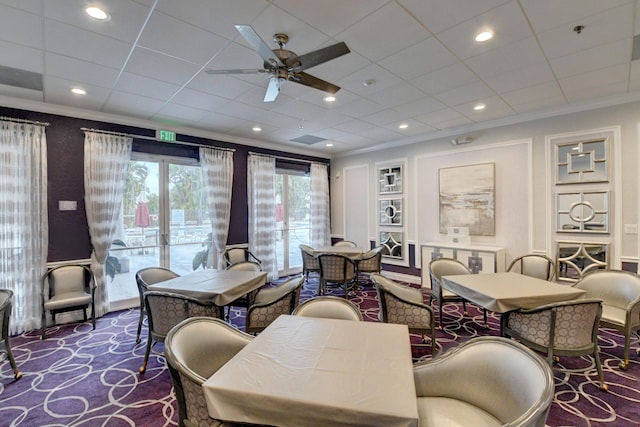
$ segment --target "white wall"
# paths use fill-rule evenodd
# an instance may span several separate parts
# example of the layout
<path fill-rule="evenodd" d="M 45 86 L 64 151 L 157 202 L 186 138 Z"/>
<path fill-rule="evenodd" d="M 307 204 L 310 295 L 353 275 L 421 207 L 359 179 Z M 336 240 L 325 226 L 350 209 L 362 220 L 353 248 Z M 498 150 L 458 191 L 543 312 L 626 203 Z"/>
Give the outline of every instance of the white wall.
<path fill-rule="evenodd" d="M 406 240 L 411 243 L 418 244 L 437 237 L 438 211 L 437 171 L 438 167 L 482 163 L 490 161 L 496 163 L 497 222 L 495 238 L 473 238 L 473 242 L 503 246 L 507 252 L 507 261 L 521 253 L 531 251 L 542 252 L 551 246 L 549 240 L 554 224 L 550 212 L 554 207 L 553 200 L 548 199 L 547 136 L 565 133 L 586 131 L 590 129 L 620 127 L 620 155 L 616 164 L 612 163 L 612 178 L 621 177 L 618 194 L 613 195 L 619 203 L 619 211 L 616 226 L 623 230 L 625 224 L 638 225 L 638 166 L 640 155 L 638 148 L 640 121 L 640 102 L 614 106 L 466 133 L 474 137 L 473 143 L 467 145 L 453 146 L 449 137 L 336 158 L 331 160 L 332 231 L 336 235 L 345 234 L 345 224 L 349 222 L 343 215 L 363 217 L 363 212 L 349 213 L 344 210 L 346 193 L 342 183 L 336 185 L 335 175 L 350 167 L 369 165 L 369 181 L 375 183 L 376 164 L 392 158 L 408 158 L 405 184 Z M 612 264 L 638 261 L 638 235 L 621 233 L 619 241 L 614 241 L 616 258 Z M 376 236 L 376 185 L 369 185 L 368 209 L 369 236 Z"/>

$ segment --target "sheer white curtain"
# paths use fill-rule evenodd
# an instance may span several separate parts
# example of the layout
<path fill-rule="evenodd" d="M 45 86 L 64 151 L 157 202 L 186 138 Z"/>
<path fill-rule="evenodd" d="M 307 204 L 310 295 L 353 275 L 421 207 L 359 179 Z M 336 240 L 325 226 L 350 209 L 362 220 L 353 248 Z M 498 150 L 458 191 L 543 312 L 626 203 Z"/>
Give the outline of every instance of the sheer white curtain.
<path fill-rule="evenodd" d="M 310 243 L 312 247 L 326 246 L 330 244 L 330 216 L 329 187 L 327 165 L 311 163 L 311 191 L 310 218 L 311 234 Z"/>
<path fill-rule="evenodd" d="M 40 301 L 40 288 L 41 278 L 47 269 L 48 229 L 47 186 L 47 146 L 44 126 L 39 124 L 18 123 L 7 121 L 0 121 L 0 287 L 14 291 L 13 307 L 9 333 L 13 335 L 39 327 L 41 306 Z"/>
<path fill-rule="evenodd" d="M 278 271 L 276 254 L 275 183 L 276 179 L 275 158 L 271 157 L 250 154 L 248 158 L 248 195 L 249 237 L 249 250 L 262 261 L 262 271 L 267 272 L 269 282 L 278 278 Z"/>
<path fill-rule="evenodd" d="M 229 229 L 233 174 L 233 152 L 206 148 L 200 148 L 199 151 L 200 162 L 204 185 L 206 190 L 207 200 L 212 228 L 212 249 L 213 269 L 223 265 L 222 258 L 222 254 L 225 248 Z"/>
<path fill-rule="evenodd" d="M 132 139 L 124 136 L 92 132 L 85 132 L 84 161 L 85 208 L 93 250 L 91 256 L 91 267 L 96 279 L 96 315 L 100 316 L 108 312 L 109 308 L 108 290 L 105 283 L 104 265 L 116 230 L 122 203 L 124 189 L 131 151 Z"/>

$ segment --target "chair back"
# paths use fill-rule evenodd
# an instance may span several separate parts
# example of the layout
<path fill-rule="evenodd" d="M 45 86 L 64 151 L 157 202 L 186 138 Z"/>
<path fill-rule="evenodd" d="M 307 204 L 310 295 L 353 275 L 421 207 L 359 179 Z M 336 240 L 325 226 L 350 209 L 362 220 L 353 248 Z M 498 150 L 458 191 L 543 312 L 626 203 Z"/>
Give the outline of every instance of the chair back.
<path fill-rule="evenodd" d="M 300 244 L 299 247 L 301 251 L 301 255 L 303 264 L 303 271 L 319 271 L 320 267 L 318 258 L 315 256 L 313 248 L 311 246 Z"/>
<path fill-rule="evenodd" d="M 333 246 L 340 247 L 340 246 L 349 247 L 357 247 L 357 245 L 355 242 L 348 240 L 341 240 L 343 241 L 339 241 L 333 244 Z"/>
<path fill-rule="evenodd" d="M 261 270 L 261 265 L 251 261 L 241 261 L 236 263 L 232 264 L 227 267 L 227 270 L 233 270 L 252 271 L 256 271 L 256 272 Z"/>
<path fill-rule="evenodd" d="M 165 342 L 165 354 L 176 396 L 179 418 L 179 425 L 184 425 L 184 421 L 188 419 L 192 423 L 199 426 L 204 425 L 220 425 L 209 417 L 202 389 L 203 382 L 212 375 L 246 345 L 253 337 L 240 331 L 219 319 L 207 317 L 192 317 L 181 322 L 171 329 L 167 335 Z"/>
<path fill-rule="evenodd" d="M 384 247 L 382 245 L 372 249 L 363 254 L 361 258 L 357 261 L 358 267 L 358 271 L 366 273 L 378 273 L 381 271 L 382 251 Z"/>
<path fill-rule="evenodd" d="M 356 266 L 354 261 L 347 256 L 336 254 L 320 254 L 318 258 L 320 266 L 320 273 L 321 279 L 330 282 L 344 283 L 355 279 L 356 273 Z"/>
<path fill-rule="evenodd" d="M 90 293 L 95 286 L 94 276 L 90 268 L 84 265 L 63 265 L 49 270 L 43 277 L 43 292 L 47 294 L 49 298 L 60 294 L 81 292 Z M 48 291 L 44 290 L 48 284 Z"/>
<path fill-rule="evenodd" d="M 514 272 L 544 280 L 552 280 L 555 276 L 555 265 L 554 261 L 545 255 L 531 254 L 521 256 L 513 260 L 506 271 Z"/>
<path fill-rule="evenodd" d="M 260 260 L 246 248 L 227 248 L 223 254 L 223 257 L 227 264 L 227 266 L 241 262 L 247 261 L 251 261 L 256 263 L 261 264 Z"/>
<path fill-rule="evenodd" d="M 304 276 L 298 276 L 289 279 L 277 286 L 261 288 L 255 298 L 254 304 L 247 309 L 246 320 L 246 333 L 252 333 L 262 331 L 281 314 L 291 314 L 294 309 L 298 306 L 302 286 L 304 282 Z"/>
<path fill-rule="evenodd" d="M 631 272 L 619 270 L 596 270 L 586 275 L 573 286 L 586 291 L 585 298 L 597 298 L 602 299 L 604 304 L 610 306 L 618 308 L 625 311 L 633 301 L 637 304 L 640 300 L 640 276 Z M 638 321 L 637 317 L 632 320 Z"/>
<path fill-rule="evenodd" d="M 362 321 L 363 317 L 358 307 L 353 303 L 347 300 L 333 296 L 321 296 L 309 299 L 300 304 L 292 313 L 294 315 L 309 317 L 338 319 L 347 320 Z"/>
<path fill-rule="evenodd" d="M 414 375 L 418 400 L 424 397 L 444 397 L 462 401 L 481 409 L 497 418 L 503 425 L 514 426 L 544 426 L 552 400 L 554 391 L 553 373 L 549 365 L 536 354 L 518 342 L 506 338 L 486 336 L 472 339 L 450 350 L 439 357 L 414 365 Z"/>
<path fill-rule="evenodd" d="M 12 304 L 13 292 L 9 289 L 0 289 L 0 344 L 4 341 L 8 340 L 9 334 L 9 321 L 12 308 Z"/>
<path fill-rule="evenodd" d="M 451 275 L 456 275 L 471 274 L 471 272 L 463 263 L 456 259 L 448 258 L 438 258 L 440 259 L 435 259 L 430 262 L 428 268 L 431 280 L 431 288 L 433 293 L 437 295 L 441 295 L 441 290 L 440 281 L 442 276 Z"/>
<path fill-rule="evenodd" d="M 140 307 L 144 309 L 144 292 L 148 291 L 148 286 L 174 278 L 179 277 L 179 275 L 169 269 L 161 267 L 149 267 L 139 270 L 136 274 L 136 283 L 138 288 L 140 301 Z"/>

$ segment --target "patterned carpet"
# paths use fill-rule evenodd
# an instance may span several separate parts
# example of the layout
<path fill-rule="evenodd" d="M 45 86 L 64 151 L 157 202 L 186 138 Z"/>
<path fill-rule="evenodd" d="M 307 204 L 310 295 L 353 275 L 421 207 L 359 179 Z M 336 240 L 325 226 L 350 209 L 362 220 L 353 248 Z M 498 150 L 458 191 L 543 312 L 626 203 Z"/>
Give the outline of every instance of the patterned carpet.
<path fill-rule="evenodd" d="M 92 332 L 90 322 L 49 328 L 47 340 L 41 341 L 37 330 L 10 338 L 16 361 L 24 377 L 15 382 L 8 361 L 0 358 L 0 426 L 176 426 L 176 406 L 163 356 L 152 355 L 145 375 L 137 374 L 144 355 L 144 341 L 139 345 L 134 345 L 139 310 L 133 309 L 108 314 L 98 320 L 96 330 Z M 602 392 L 598 387 L 595 367 L 590 358 L 562 358 L 554 367 L 556 394 L 547 422 L 548 426 L 640 426 L 640 364 L 635 354 L 638 344 L 634 340 L 632 361 L 627 372 L 619 370 L 618 363 L 622 355 L 622 336 L 613 330 L 600 329 L 601 358 L 610 392 Z M 498 317 L 489 313 L 489 330 L 482 325 L 482 311 L 468 305 L 469 314 L 464 317 L 458 304 L 446 304 L 445 309 L 445 330 L 438 333 L 438 344 L 441 352 L 475 336 L 498 335 Z M 351 297 L 360 307 L 366 321 L 377 321 L 378 305 L 375 290 L 368 285 Z M 414 360 L 430 357 L 430 346 L 413 346 Z M 302 300 L 315 295 L 317 282 L 312 280 L 304 286 Z M 243 310 L 232 310 L 232 323 L 242 328 L 244 321 Z M 420 337 L 414 336 L 411 341 L 418 343 Z"/>

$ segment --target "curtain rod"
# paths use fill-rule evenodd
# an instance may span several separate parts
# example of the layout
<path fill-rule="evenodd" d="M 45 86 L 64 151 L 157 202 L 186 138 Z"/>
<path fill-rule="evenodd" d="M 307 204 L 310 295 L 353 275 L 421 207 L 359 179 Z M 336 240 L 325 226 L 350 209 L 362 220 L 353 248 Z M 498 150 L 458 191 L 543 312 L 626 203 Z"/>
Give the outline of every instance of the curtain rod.
<path fill-rule="evenodd" d="M 315 161 L 303 159 L 300 159 L 289 157 L 274 155 L 261 153 L 249 151 L 248 154 L 253 155 L 258 155 L 283 160 L 287 160 L 299 162 L 303 163 L 316 164 L 322 165 L 326 165 L 329 163 L 326 163 Z"/>
<path fill-rule="evenodd" d="M 0 120 L 13 122 L 18 123 L 22 123 L 40 125 L 45 127 L 50 125 L 50 123 L 46 122 L 33 121 L 31 120 L 13 118 L 4 116 L 0 116 Z"/>
<path fill-rule="evenodd" d="M 211 146 L 203 144 L 192 143 L 183 141 L 169 141 L 161 140 L 155 137 L 117 132 L 97 129 L 87 128 L 81 128 L 81 130 L 87 132 L 92 132 L 119 136 L 130 137 L 135 139 L 139 139 L 150 140 L 159 142 L 164 143 L 185 145 L 199 147 L 209 148 L 217 150 L 235 152 L 235 149 L 219 147 Z"/>

